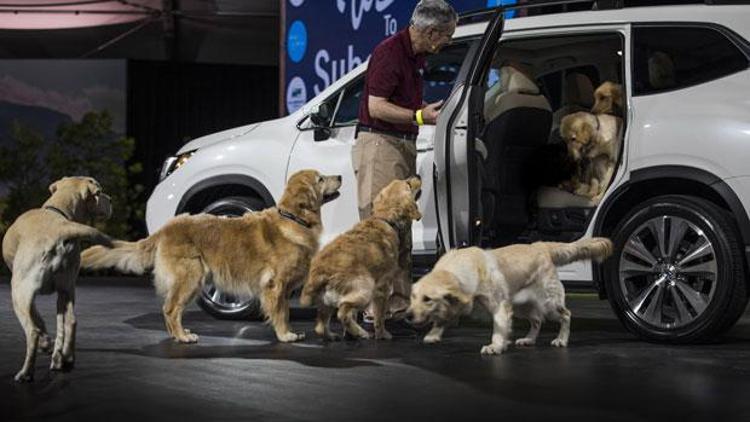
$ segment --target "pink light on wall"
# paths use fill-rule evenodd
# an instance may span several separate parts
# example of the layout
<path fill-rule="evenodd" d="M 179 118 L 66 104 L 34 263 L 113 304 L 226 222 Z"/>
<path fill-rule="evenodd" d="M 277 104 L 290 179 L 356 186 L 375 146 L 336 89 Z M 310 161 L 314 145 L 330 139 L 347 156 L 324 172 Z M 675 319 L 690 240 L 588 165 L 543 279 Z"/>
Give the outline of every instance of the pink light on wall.
<path fill-rule="evenodd" d="M 138 21 L 159 13 L 161 5 L 161 0 L 131 0 L 124 3 L 114 0 L 0 0 L 0 29 L 21 30 L 39 30 L 79 28 L 107 25 L 112 25 Z"/>

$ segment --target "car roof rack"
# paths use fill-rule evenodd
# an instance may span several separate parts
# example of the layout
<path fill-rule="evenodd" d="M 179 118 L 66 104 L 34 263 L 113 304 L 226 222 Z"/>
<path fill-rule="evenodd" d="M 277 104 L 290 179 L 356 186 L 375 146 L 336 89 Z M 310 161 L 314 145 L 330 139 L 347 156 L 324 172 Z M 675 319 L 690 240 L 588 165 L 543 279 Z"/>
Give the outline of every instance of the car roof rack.
<path fill-rule="evenodd" d="M 459 15 L 459 24 L 463 24 L 486 21 L 499 9 L 503 11 L 510 11 L 529 10 L 554 7 L 557 6 L 561 9 L 548 13 L 565 13 L 568 6 L 572 5 L 591 4 L 591 10 L 605 10 L 620 9 L 628 7 L 640 7 L 697 4 L 714 5 L 750 5 L 750 0 L 695 0 L 691 1 L 665 0 L 653 0 L 649 1 L 635 0 L 528 0 L 524 2 L 510 5 L 506 5 L 469 11 Z M 575 11 L 581 11 L 581 9 L 575 9 Z"/>

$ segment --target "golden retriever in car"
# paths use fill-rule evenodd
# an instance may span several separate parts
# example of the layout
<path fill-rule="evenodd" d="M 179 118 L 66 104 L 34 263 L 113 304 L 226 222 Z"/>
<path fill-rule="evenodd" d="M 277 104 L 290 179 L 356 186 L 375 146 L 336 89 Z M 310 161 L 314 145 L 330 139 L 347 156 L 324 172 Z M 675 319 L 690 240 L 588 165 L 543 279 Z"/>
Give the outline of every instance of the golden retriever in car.
<path fill-rule="evenodd" d="M 305 335 L 293 333 L 289 326 L 289 295 L 302 284 L 312 258 L 318 249 L 322 229 L 321 208 L 323 204 L 337 197 L 341 182 L 341 176 L 324 176 L 313 170 L 302 170 L 292 175 L 277 206 L 255 213 L 249 213 L 237 218 L 227 218 L 204 214 L 177 216 L 151 236 L 136 242 L 115 241 L 113 248 L 95 247 L 87 249 L 82 255 L 82 267 L 92 269 L 115 268 L 121 271 L 139 274 L 153 271 L 156 290 L 164 298 L 163 313 L 168 333 L 179 343 L 196 343 L 199 337 L 182 327 L 182 312 L 207 281 L 213 282 L 219 290 L 237 296 L 259 296 L 263 312 L 273 327 L 279 342 L 291 342 L 303 339 Z"/>
<path fill-rule="evenodd" d="M 481 354 L 501 354 L 510 345 L 511 319 L 515 316 L 527 319 L 531 325 L 528 334 L 514 343 L 518 346 L 530 346 L 535 344 L 543 319 L 560 322 L 559 333 L 551 344 L 556 347 L 566 347 L 569 341 L 571 312 L 566 308 L 564 288 L 558 277 L 557 267 L 581 260 L 594 259 L 601 261 L 612 253 L 612 242 L 605 238 L 592 238 L 570 243 L 539 242 L 528 245 L 514 245 L 493 250 L 485 250 L 475 247 L 453 250 L 447 253 L 438 261 L 433 270 L 413 285 L 408 319 L 417 326 L 431 322 L 433 327 L 424 338 L 424 343 L 435 343 L 441 341 L 445 326 L 458 319 L 459 315 L 470 313 L 475 300 L 490 312 L 493 318 L 493 331 L 491 343 L 481 348 Z"/>
<path fill-rule="evenodd" d="M 622 85 L 610 81 L 606 81 L 597 88 L 594 93 L 595 102 L 591 110 L 591 113 L 596 114 L 607 114 L 619 117 L 623 117 L 623 113 L 624 109 L 623 104 L 623 96 Z"/>
<path fill-rule="evenodd" d="M 32 381 L 37 348 L 52 353 L 51 370 L 60 370 L 73 367 L 76 325 L 74 311 L 75 285 L 79 270 L 80 241 L 111 245 L 109 238 L 94 228 L 82 224 L 93 218 L 108 219 L 111 214 L 111 202 L 97 181 L 90 177 L 64 177 L 49 186 L 51 197 L 38 209 L 29 210 L 17 218 L 5 233 L 2 244 L 4 261 L 12 272 L 11 289 L 13 307 L 26 335 L 26 357 L 22 368 L 15 376 L 16 382 Z M 36 294 L 50 294 L 57 291 L 57 327 L 53 350 L 45 325 L 34 303 Z"/>
<path fill-rule="evenodd" d="M 570 180 L 562 183 L 559 187 L 581 196 L 586 197 L 597 203 L 601 200 L 612 178 L 617 162 L 617 155 L 619 151 L 622 120 L 618 117 L 610 115 L 597 115 L 586 112 L 578 112 L 566 116 L 561 120 L 560 133 L 566 144 L 569 154 L 576 164 L 577 171 Z"/>
<path fill-rule="evenodd" d="M 391 292 L 393 281 L 398 271 L 399 243 L 399 233 L 410 226 L 412 221 L 422 218 L 416 202 L 421 186 L 421 181 L 414 177 L 404 181 L 396 179 L 379 192 L 374 201 L 372 216 L 360 222 L 326 246 L 313 259 L 308 277 L 301 295 L 301 303 L 306 306 L 317 303 L 318 313 L 315 329 L 316 333 L 328 340 L 334 340 L 339 337 L 332 333 L 329 326 L 331 317 L 338 308 L 337 316 L 344 327 L 344 333 L 359 338 L 369 338 L 369 334 L 356 322 L 356 312 L 364 310 L 372 301 L 374 312 L 375 339 L 390 339 L 391 335 L 385 330 L 384 323 L 387 301 Z"/>

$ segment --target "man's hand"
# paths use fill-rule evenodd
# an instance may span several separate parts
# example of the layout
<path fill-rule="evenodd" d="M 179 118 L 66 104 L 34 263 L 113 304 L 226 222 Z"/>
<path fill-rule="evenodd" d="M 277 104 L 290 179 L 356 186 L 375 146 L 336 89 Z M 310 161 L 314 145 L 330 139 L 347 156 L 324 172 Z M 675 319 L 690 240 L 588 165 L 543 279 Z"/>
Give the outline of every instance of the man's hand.
<path fill-rule="evenodd" d="M 443 104 L 443 100 L 439 101 L 428 105 L 422 109 L 422 116 L 424 124 L 431 125 L 435 125 L 440 112 L 439 110 Z"/>

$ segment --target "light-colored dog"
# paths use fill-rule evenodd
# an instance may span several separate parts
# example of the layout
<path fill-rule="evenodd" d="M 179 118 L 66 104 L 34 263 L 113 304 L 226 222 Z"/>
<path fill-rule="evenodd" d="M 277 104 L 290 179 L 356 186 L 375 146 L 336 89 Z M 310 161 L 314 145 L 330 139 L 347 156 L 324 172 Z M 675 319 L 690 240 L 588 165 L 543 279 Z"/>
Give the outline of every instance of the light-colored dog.
<path fill-rule="evenodd" d="M 222 291 L 237 296 L 259 296 L 263 312 L 271 323 L 279 341 L 290 342 L 304 339 L 304 334 L 291 333 L 289 325 L 289 297 L 292 291 L 302 285 L 312 258 L 319 246 L 319 238 L 322 230 L 321 207 L 325 202 L 337 198 L 342 176 L 323 176 L 313 170 L 302 170 L 291 176 L 277 207 L 235 218 L 225 218 L 206 214 L 177 216 L 151 236 L 136 242 L 114 241 L 114 248 L 96 247 L 87 249 L 82 255 L 82 267 L 91 269 L 108 268 L 139 274 L 153 272 L 156 290 L 164 298 L 163 313 L 168 333 L 177 341 L 183 343 L 196 343 L 199 337 L 182 327 L 182 312 L 209 279 Z"/>
<path fill-rule="evenodd" d="M 529 346 L 535 344 L 543 319 L 560 322 L 559 335 L 551 342 L 554 347 L 566 347 L 569 339 L 571 312 L 566 308 L 564 288 L 558 277 L 556 267 L 581 260 L 590 259 L 602 260 L 612 253 L 612 243 L 606 238 L 592 238 L 567 244 L 540 242 L 529 245 L 515 245 L 492 250 L 485 250 L 475 247 L 450 251 L 441 258 L 430 273 L 423 277 L 412 287 L 411 304 L 409 309 L 410 321 L 416 325 L 432 322 L 433 328 L 424 338 L 425 343 L 439 342 L 447 324 L 470 312 L 475 299 L 492 314 L 494 327 L 491 343 L 481 348 L 481 354 L 500 354 L 508 348 L 511 331 L 511 319 L 514 315 L 530 321 L 530 329 L 526 337 L 516 340 L 517 346 Z"/>
<path fill-rule="evenodd" d="M 623 97 L 622 85 L 614 83 L 615 82 L 606 81 L 597 88 L 594 93 L 595 102 L 591 110 L 591 113 L 596 114 L 608 114 L 619 117 L 623 117 L 624 106 Z"/>
<path fill-rule="evenodd" d="M 566 116 L 561 120 L 560 134 L 565 141 L 570 155 L 577 164 L 577 171 L 570 181 L 563 182 L 559 187 L 581 196 L 585 196 L 597 202 L 602 198 L 614 173 L 617 162 L 616 158 L 620 147 L 620 132 L 622 121 L 619 117 L 608 115 L 597 115 L 586 112 L 578 112 Z"/>
<path fill-rule="evenodd" d="M 374 199 L 372 216 L 362 221 L 327 245 L 313 259 L 308 277 L 301 295 L 301 303 L 306 306 L 317 303 L 318 313 L 315 332 L 329 340 L 339 338 L 329 330 L 331 315 L 338 309 L 337 315 L 344 328 L 344 332 L 359 338 L 369 338 L 369 334 L 356 322 L 356 312 L 364 309 L 373 302 L 375 339 L 390 339 L 391 335 L 385 330 L 384 322 L 387 303 L 398 269 L 399 247 L 399 233 L 409 227 L 412 221 L 422 218 L 416 202 L 421 186 L 421 181 L 415 177 L 405 181 L 395 180 L 385 187 Z"/>
<path fill-rule="evenodd" d="M 111 214 L 110 198 L 105 194 L 97 181 L 89 177 L 66 177 L 50 185 L 51 197 L 38 209 L 32 209 L 19 216 L 6 232 L 2 244 L 4 261 L 12 272 L 11 285 L 13 309 L 26 334 L 26 357 L 22 368 L 15 377 L 16 382 L 32 381 L 37 347 L 48 353 L 52 345 L 44 323 L 34 304 L 36 294 L 50 294 L 57 291 L 57 326 L 51 365 L 52 370 L 71 368 L 74 363 L 74 349 L 76 325 L 74 312 L 75 284 L 79 269 L 81 241 L 103 244 L 110 244 L 109 238 L 94 228 L 82 224 L 92 218 L 109 218 Z"/>

